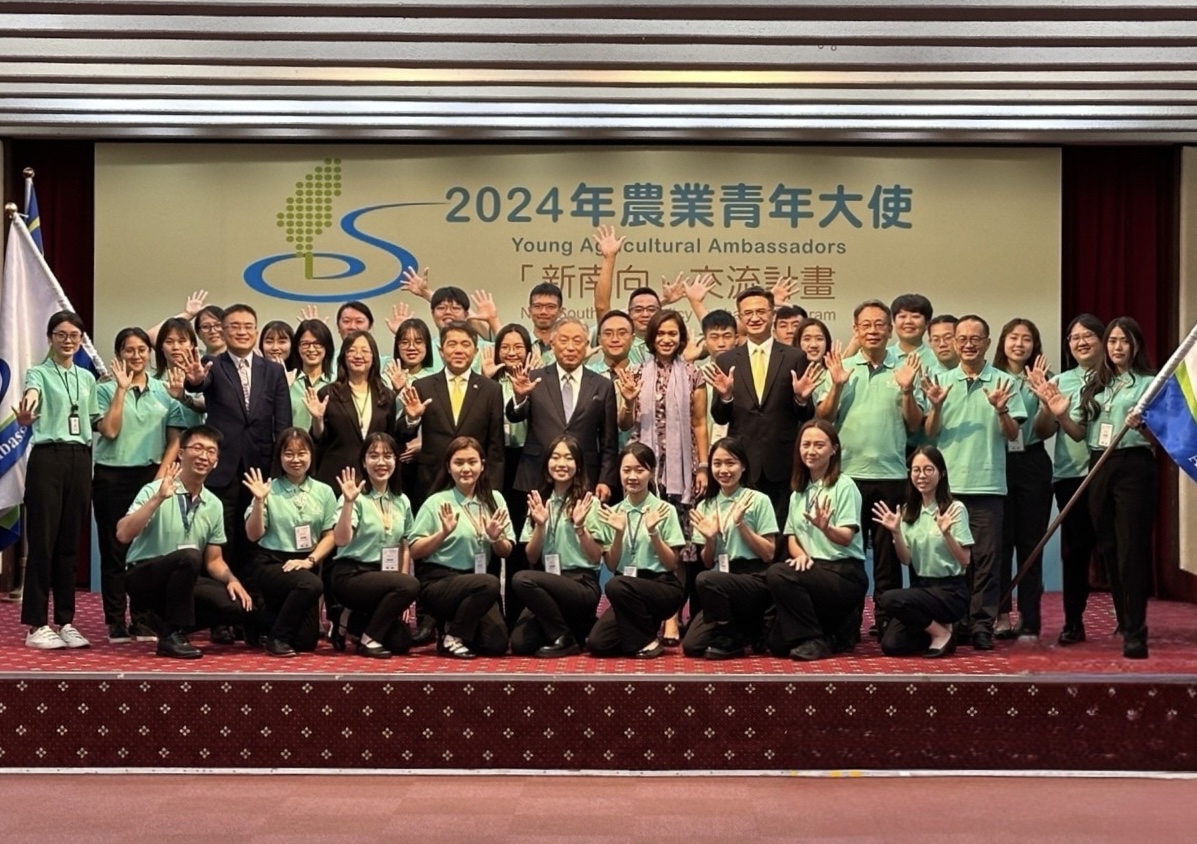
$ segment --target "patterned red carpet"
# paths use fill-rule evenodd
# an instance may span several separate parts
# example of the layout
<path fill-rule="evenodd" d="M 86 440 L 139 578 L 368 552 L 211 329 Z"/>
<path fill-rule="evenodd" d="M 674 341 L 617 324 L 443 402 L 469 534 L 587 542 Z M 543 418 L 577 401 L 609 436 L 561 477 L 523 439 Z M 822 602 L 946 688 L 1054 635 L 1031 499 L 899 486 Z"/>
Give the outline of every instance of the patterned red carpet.
<path fill-rule="evenodd" d="M 18 604 L 0 602 L 0 672 L 81 672 L 91 674 L 142 672 L 222 674 L 288 673 L 305 674 L 510 674 L 532 676 L 627 675 L 772 676 L 796 674 L 854 676 L 879 675 L 1070 675 L 1131 673 L 1138 674 L 1197 675 L 1197 606 L 1155 600 L 1149 610 L 1151 659 L 1134 662 L 1121 658 L 1121 642 L 1110 637 L 1115 625 L 1108 595 L 1094 595 L 1086 619 L 1089 641 L 1066 649 L 1054 644 L 1061 622 L 1059 595 L 1044 596 L 1044 636 L 1039 643 L 999 642 L 995 651 L 984 654 L 963 646 L 953 658 L 938 660 L 885 658 L 874 640 L 866 639 L 853 653 L 808 665 L 763 655 L 722 662 L 684 658 L 677 648 L 658 660 L 600 659 L 584 656 L 553 660 L 513 657 L 459 661 L 438 657 L 430 646 L 385 662 L 336 653 L 325 642 L 313 653 L 290 659 L 273 659 L 242 645 L 218 647 L 197 634 L 195 641 L 205 652 L 203 660 L 181 661 L 156 658 L 151 644 L 110 645 L 105 641 L 99 595 L 79 593 L 76 626 L 94 643 L 90 649 L 43 652 L 25 648 Z"/>

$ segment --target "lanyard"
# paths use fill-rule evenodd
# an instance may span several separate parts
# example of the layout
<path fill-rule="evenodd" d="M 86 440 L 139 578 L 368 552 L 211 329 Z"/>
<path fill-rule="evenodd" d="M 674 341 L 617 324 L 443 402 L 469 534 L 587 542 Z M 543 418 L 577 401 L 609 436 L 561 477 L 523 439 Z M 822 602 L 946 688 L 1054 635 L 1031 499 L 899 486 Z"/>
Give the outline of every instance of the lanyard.
<path fill-rule="evenodd" d="M 185 536 L 190 539 L 191 528 L 194 522 L 194 516 L 200 504 L 200 500 L 198 497 L 192 501 L 186 493 L 176 493 L 176 498 L 178 503 Z"/>
<path fill-rule="evenodd" d="M 1107 399 L 1103 402 L 1103 408 L 1106 413 L 1112 413 L 1114 402 L 1118 394 L 1128 383 L 1122 380 L 1123 376 L 1119 375 L 1112 384 L 1110 384 L 1106 391 L 1109 395 Z"/>
<path fill-rule="evenodd" d="M 75 395 L 73 399 L 71 396 L 65 369 L 55 362 L 56 370 L 62 382 L 70 407 L 70 415 L 76 415 L 79 409 L 80 387 L 78 369 L 75 365 L 71 369 L 75 386 Z"/>
<path fill-rule="evenodd" d="M 380 515 L 384 531 L 384 536 L 389 536 L 393 523 L 391 503 L 389 497 L 385 495 L 378 498 L 371 497 L 372 500 Z"/>
<path fill-rule="evenodd" d="M 557 541 L 558 531 L 562 517 L 567 509 L 565 499 L 551 499 L 546 506 L 549 514 L 548 525 L 549 529 L 545 539 L 545 547 L 555 553 L 557 549 Z"/>
<path fill-rule="evenodd" d="M 719 529 L 717 551 L 721 548 L 724 553 L 728 553 L 729 537 L 731 533 L 730 513 L 737 506 L 739 495 L 743 493 L 737 489 L 737 495 L 728 498 L 729 505 L 726 510 L 721 506 L 722 496 L 715 498 L 716 520 Z"/>
<path fill-rule="evenodd" d="M 629 510 L 627 513 L 627 525 L 628 529 L 625 535 L 625 538 L 631 558 L 631 565 L 637 565 L 636 558 L 638 539 L 644 516 L 643 511 Z M 633 525 L 633 513 L 636 517 L 635 521 Z"/>
<path fill-rule="evenodd" d="M 483 538 L 485 535 L 485 522 L 484 515 L 481 503 L 474 500 L 467 500 L 462 506 L 464 513 L 475 531 L 476 548 L 480 551 L 483 545 Z M 477 512 L 477 516 L 475 516 L 475 508 Z"/>
<path fill-rule="evenodd" d="M 290 496 L 301 520 L 305 518 L 305 511 L 308 501 L 308 494 L 302 484 L 291 488 Z"/>

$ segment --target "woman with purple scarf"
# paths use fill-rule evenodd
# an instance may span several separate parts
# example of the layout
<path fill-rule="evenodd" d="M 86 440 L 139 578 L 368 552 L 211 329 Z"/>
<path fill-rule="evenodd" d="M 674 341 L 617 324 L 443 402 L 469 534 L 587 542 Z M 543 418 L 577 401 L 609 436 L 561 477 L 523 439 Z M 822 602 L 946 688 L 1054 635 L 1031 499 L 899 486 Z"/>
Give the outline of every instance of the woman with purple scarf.
<path fill-rule="evenodd" d="M 689 512 L 695 501 L 704 494 L 706 483 L 705 458 L 709 444 L 706 424 L 707 396 L 705 381 L 697 368 L 684 360 L 682 353 L 689 339 L 684 317 L 675 310 L 660 310 L 653 316 L 646 329 L 645 340 L 651 355 L 636 369 L 619 371 L 616 384 L 621 396 L 619 426 L 622 431 L 632 430 L 632 439 L 650 446 L 658 458 L 655 480 L 659 497 L 676 507 L 685 535 L 690 537 Z M 681 636 L 675 617 L 666 622 L 662 642 L 667 645 L 677 645 Z M 686 594 L 691 596 L 691 616 L 700 609 L 694 604 L 693 580 L 697 575 L 697 566 L 686 564 Z M 680 557 L 685 564 L 696 561 L 694 546 L 688 542 Z"/>

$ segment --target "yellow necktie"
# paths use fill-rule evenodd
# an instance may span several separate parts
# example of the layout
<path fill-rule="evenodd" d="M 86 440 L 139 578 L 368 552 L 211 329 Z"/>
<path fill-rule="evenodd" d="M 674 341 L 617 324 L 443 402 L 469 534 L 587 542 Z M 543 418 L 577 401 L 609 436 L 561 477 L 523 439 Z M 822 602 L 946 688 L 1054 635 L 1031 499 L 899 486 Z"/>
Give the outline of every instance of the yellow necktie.
<path fill-rule="evenodd" d="M 751 364 L 752 375 L 755 389 L 758 401 L 762 400 L 766 377 L 766 369 L 765 356 L 763 348 L 756 348 L 753 352 L 753 360 Z"/>
<path fill-rule="evenodd" d="M 453 418 L 455 424 L 458 422 L 464 399 L 464 391 L 463 378 L 460 376 L 456 376 L 451 379 L 452 380 L 450 395 Z"/>

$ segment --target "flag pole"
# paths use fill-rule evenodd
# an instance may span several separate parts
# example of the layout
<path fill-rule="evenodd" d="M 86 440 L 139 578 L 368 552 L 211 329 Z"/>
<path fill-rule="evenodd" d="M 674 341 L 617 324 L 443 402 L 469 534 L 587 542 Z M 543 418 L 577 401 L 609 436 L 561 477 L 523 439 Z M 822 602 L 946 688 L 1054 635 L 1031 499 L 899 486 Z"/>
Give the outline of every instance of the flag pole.
<path fill-rule="evenodd" d="M 1174 373 L 1186 356 L 1197 343 L 1197 323 L 1190 331 L 1155 377 L 1143 395 L 1133 408 L 1133 412 L 1141 415 L 1146 407 L 1154 400 L 1167 381 Z"/>

